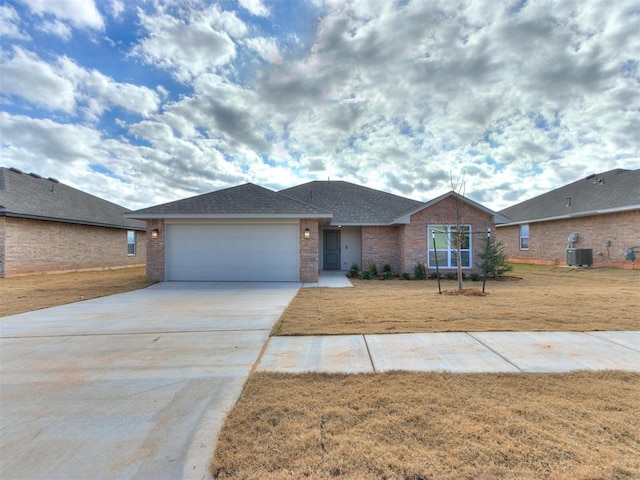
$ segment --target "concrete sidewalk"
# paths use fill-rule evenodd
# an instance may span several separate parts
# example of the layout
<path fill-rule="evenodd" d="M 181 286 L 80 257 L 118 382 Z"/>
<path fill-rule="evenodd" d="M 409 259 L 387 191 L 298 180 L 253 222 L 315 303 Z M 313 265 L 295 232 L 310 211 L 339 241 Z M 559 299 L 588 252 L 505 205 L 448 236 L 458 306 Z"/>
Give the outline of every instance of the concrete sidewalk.
<path fill-rule="evenodd" d="M 576 370 L 605 370 L 610 369 L 640 372 L 640 331 L 612 331 L 603 332 L 471 332 L 328 336 L 271 337 L 256 371 L 297 373 L 308 372 L 347 373 L 371 373 L 397 370 L 414 371 L 485 372 L 564 372 Z"/>

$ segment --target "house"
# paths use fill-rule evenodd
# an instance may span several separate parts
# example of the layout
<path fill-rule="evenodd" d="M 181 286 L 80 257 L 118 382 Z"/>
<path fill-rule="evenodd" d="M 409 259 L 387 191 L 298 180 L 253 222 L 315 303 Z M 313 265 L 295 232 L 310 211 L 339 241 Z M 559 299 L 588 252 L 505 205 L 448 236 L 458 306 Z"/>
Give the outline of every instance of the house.
<path fill-rule="evenodd" d="M 249 183 L 132 212 L 126 217 L 146 220 L 148 240 L 147 253 L 147 275 L 152 280 L 211 281 L 281 281 L 312 282 L 317 280 L 319 271 L 348 270 L 354 263 L 366 268 L 372 262 L 381 270 L 387 263 L 395 273 L 413 273 L 416 263 L 426 263 L 428 268 L 435 269 L 435 251 L 441 268 L 455 270 L 456 262 L 449 240 L 455 225 L 460 225 L 466 236 L 462 254 L 465 271 L 473 270 L 487 230 L 493 227 L 499 215 L 453 191 L 425 203 L 343 181 L 313 181 L 277 192 Z"/>
<path fill-rule="evenodd" d="M 500 211 L 509 221 L 497 226 L 496 237 L 503 241 L 506 254 L 510 261 L 557 265 L 568 264 L 631 267 L 631 262 L 625 259 L 625 253 L 631 248 L 640 249 L 640 170 L 615 169 L 607 172 L 592 175 Z M 576 260 L 574 253 L 576 249 L 587 253 L 586 260 Z"/>
<path fill-rule="evenodd" d="M 53 178 L 44 178 L 34 173 L 27 174 L 17 169 L 2 167 L 0 171 L 0 278 L 20 275 L 144 265 L 146 257 L 145 223 L 122 217 L 130 210 L 66 185 Z"/>

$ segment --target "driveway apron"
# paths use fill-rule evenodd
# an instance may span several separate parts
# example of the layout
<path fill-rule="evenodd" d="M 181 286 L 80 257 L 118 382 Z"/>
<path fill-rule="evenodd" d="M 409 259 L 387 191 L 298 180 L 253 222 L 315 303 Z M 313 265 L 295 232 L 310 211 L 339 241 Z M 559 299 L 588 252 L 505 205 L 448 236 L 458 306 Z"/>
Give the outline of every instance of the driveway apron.
<path fill-rule="evenodd" d="M 109 479 L 138 478 L 142 479 L 209 478 L 208 468 L 219 430 L 227 413 L 237 400 L 271 328 L 301 286 L 294 283 L 192 283 L 170 282 L 155 285 L 147 289 L 1 318 L 2 334 L 0 346 L 0 477 L 10 479 Z"/>

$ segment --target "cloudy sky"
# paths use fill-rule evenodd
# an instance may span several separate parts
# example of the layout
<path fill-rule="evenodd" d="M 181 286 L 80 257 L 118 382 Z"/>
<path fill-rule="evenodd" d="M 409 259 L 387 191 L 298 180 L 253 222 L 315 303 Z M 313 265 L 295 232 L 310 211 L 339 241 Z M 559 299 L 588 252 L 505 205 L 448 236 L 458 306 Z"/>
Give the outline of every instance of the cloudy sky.
<path fill-rule="evenodd" d="M 619 168 L 640 169 L 640 2 L 636 0 L 596 1 L 504 0 L 467 1 L 405 0 L 224 0 L 217 2 L 201 0 L 3 0 L 0 4 L 0 165 L 57 178 L 74 187 L 134 209 L 248 182 L 277 190 L 315 179 L 345 180 L 425 201 L 450 190 L 463 177 L 465 195 L 497 210 L 593 173 Z"/>

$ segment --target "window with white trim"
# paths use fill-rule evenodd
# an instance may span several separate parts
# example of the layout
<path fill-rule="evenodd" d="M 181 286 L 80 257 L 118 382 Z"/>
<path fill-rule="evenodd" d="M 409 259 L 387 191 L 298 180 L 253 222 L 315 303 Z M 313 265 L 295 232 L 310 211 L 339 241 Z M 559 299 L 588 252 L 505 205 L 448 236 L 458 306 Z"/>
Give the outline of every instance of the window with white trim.
<path fill-rule="evenodd" d="M 130 256 L 135 256 L 136 254 L 136 236 L 135 231 L 127 231 L 127 254 Z"/>
<path fill-rule="evenodd" d="M 439 268 L 457 268 L 457 262 L 456 239 L 458 235 L 458 228 L 454 225 L 430 225 L 428 228 L 428 268 L 436 268 L 436 259 Z M 463 268 L 472 268 L 472 252 L 471 229 L 470 225 L 460 225 L 461 255 L 461 264 Z M 435 249 L 434 246 L 434 233 L 435 235 Z"/>
<path fill-rule="evenodd" d="M 529 248 L 529 224 L 524 224 L 520 225 L 520 237 L 519 244 L 520 250 L 528 250 Z"/>

